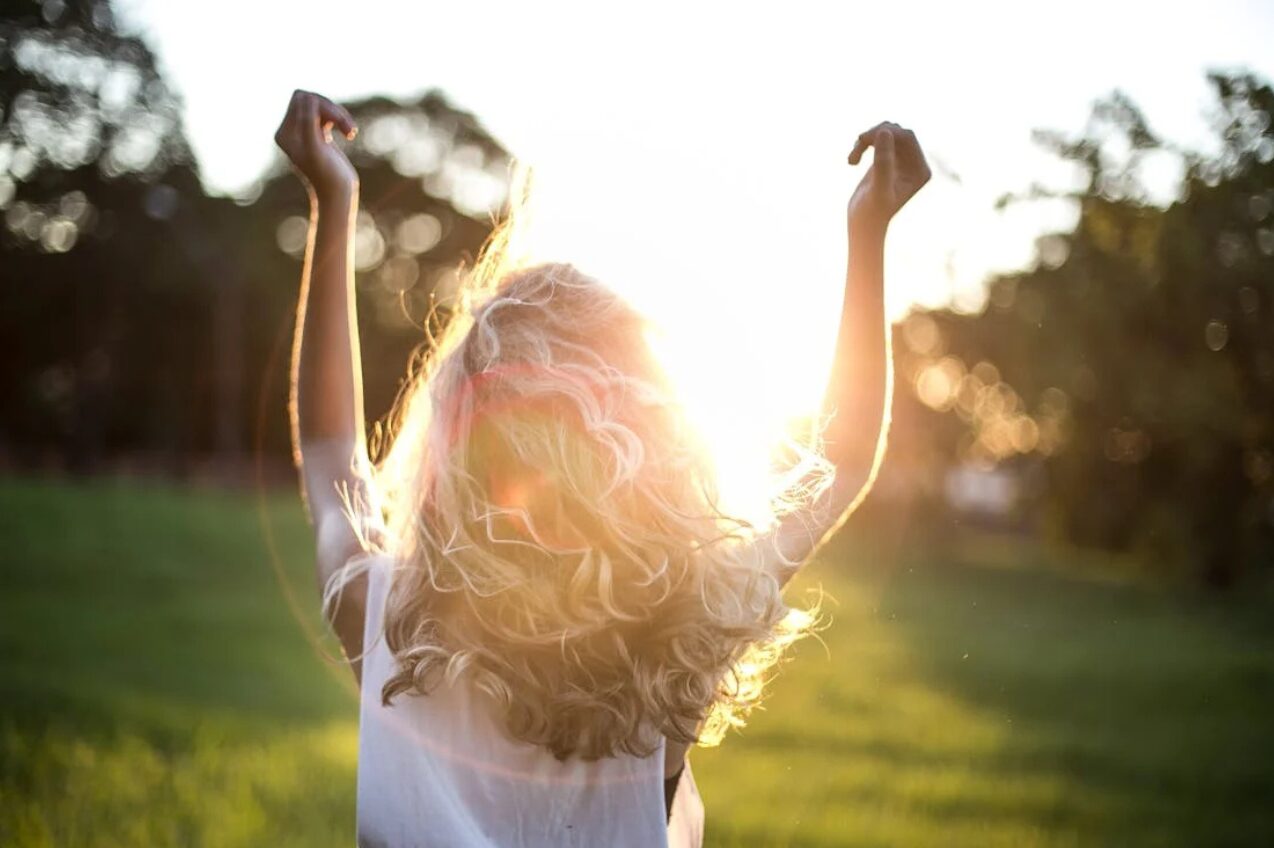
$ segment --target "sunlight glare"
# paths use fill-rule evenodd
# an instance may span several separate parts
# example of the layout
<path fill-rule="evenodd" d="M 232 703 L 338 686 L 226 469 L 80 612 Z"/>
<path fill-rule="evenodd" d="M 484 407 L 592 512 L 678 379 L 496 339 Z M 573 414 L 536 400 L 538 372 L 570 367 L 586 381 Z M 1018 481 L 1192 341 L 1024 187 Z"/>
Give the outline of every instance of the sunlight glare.
<path fill-rule="evenodd" d="M 843 186 L 829 186 L 823 207 L 802 211 L 781 203 L 739 175 L 676 145 L 676 139 L 643 150 L 641 171 L 614 170 L 602 181 L 573 169 L 536 168 L 522 237 L 528 261 L 568 261 L 626 298 L 651 321 L 650 345 L 681 395 L 688 415 L 710 449 L 717 469 L 722 506 L 731 513 L 764 526 L 771 517 L 770 503 L 779 486 L 772 460 L 795 426 L 817 413 L 827 379 L 843 293 Z"/>

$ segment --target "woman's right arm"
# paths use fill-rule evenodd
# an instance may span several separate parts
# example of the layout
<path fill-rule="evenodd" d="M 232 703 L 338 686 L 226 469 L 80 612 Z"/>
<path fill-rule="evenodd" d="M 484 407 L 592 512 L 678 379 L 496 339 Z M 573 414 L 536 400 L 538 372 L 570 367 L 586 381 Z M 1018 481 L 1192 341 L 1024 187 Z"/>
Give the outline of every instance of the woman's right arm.
<path fill-rule="evenodd" d="M 316 538 L 318 583 L 322 594 L 349 560 L 363 549 L 360 531 L 350 522 L 349 508 L 362 512 L 375 507 L 366 449 L 359 346 L 354 300 L 352 231 L 358 204 L 358 177 L 346 156 L 332 143 L 331 130 L 335 127 L 348 137 L 355 133 L 354 121 L 345 109 L 318 94 L 297 90 L 275 138 L 307 186 L 310 202 L 310 227 L 300 285 L 292 360 L 290 411 L 293 449 Z M 346 585 L 328 615 L 348 658 L 362 655 L 365 579 Z M 357 677 L 361 664 L 352 662 Z"/>

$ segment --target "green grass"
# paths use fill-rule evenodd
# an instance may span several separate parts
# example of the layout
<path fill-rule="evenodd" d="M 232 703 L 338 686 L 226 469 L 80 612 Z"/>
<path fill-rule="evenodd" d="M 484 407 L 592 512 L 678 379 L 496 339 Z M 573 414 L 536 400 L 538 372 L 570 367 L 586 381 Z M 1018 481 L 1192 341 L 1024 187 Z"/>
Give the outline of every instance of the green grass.
<path fill-rule="evenodd" d="M 906 546 L 885 552 L 843 546 L 812 568 L 805 585 L 823 585 L 834 621 L 819 644 L 809 640 L 779 677 L 765 711 L 721 748 L 693 754 L 707 809 L 709 845 L 1169 846 L 1274 845 L 1274 606 L 1267 600 L 1228 600 L 1073 576 L 1038 564 L 1044 554 L 1025 545 L 955 547 L 940 558 Z M 283 583 L 276 577 L 253 498 L 146 487 L 2 482 L 0 494 L 0 845 L 322 846 L 352 844 L 358 707 L 341 670 L 323 662 L 302 627 L 316 628 L 306 526 L 293 498 L 272 498 L 263 514 L 279 545 Z M 283 588 L 296 593 L 301 609 L 290 610 Z"/>

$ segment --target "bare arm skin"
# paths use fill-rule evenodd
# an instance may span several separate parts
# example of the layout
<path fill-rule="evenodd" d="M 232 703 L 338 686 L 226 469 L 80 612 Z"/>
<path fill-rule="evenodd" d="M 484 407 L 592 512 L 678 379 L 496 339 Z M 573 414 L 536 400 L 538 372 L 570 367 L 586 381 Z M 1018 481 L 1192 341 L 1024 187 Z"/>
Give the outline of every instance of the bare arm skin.
<path fill-rule="evenodd" d="M 331 140 L 333 127 L 351 138 L 356 129 L 347 110 L 316 94 L 297 90 L 275 138 L 306 185 L 310 199 L 310 226 L 301 280 L 292 358 L 290 413 L 293 450 L 317 543 L 317 578 L 321 592 L 335 573 L 363 547 L 346 513 L 346 497 L 358 504 L 374 503 L 369 482 L 353 280 L 352 230 L 358 204 L 358 178 L 347 158 Z M 366 583 L 364 577 L 347 586 L 330 617 L 347 657 L 358 657 L 362 651 Z M 356 660 L 352 664 L 356 678 L 362 669 Z"/>
<path fill-rule="evenodd" d="M 827 458 L 835 465 L 835 482 L 813 509 L 787 516 L 775 529 L 755 543 L 755 551 L 765 569 L 785 585 L 820 546 L 838 530 L 867 496 L 884 456 L 892 382 L 889 339 L 884 312 L 884 242 L 890 220 L 928 180 L 931 174 L 914 134 L 892 123 L 882 123 L 860 135 L 848 159 L 856 165 L 869 146 L 875 149 L 875 160 L 849 200 L 847 219 L 849 248 L 843 308 L 829 382 L 824 398 L 823 413 L 831 419 L 824 433 Z M 672 777 L 682 766 L 690 745 L 668 742 L 665 751 L 665 777 Z"/>
<path fill-rule="evenodd" d="M 875 150 L 873 163 L 852 195 L 847 212 L 848 259 L 843 307 L 830 377 L 823 404 L 823 415 L 831 419 L 824 432 L 825 454 L 835 467 L 835 482 L 811 510 L 786 517 L 758 547 L 768 569 L 785 584 L 844 523 L 868 495 L 884 457 L 892 390 L 892 370 L 890 340 L 884 312 L 884 243 L 890 221 L 932 176 L 913 132 L 886 121 L 860 135 L 848 160 L 856 165 L 869 146 Z"/>

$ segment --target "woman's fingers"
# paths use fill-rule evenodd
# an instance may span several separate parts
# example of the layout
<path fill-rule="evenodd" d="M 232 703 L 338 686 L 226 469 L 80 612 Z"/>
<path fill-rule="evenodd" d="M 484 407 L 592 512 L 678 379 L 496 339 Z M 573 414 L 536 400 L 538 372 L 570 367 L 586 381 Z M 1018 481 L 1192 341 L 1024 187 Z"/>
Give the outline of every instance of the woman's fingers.
<path fill-rule="evenodd" d="M 901 129 L 896 138 L 899 146 L 898 151 L 899 156 L 905 163 L 909 170 L 922 174 L 927 178 L 930 171 L 922 149 L 914 132 L 907 129 Z"/>
<path fill-rule="evenodd" d="M 861 157 L 869 145 L 869 141 L 865 132 L 858 137 L 853 148 L 848 157 L 848 163 L 851 165 L 857 165 L 861 159 Z"/>
<path fill-rule="evenodd" d="M 892 182 L 900 167 L 903 178 L 909 182 L 915 182 L 918 187 L 928 181 L 931 172 L 914 132 L 891 122 L 883 122 L 859 135 L 847 161 L 852 165 L 857 165 L 868 148 L 875 148 L 874 166 L 880 168 L 881 176 Z"/>
<path fill-rule="evenodd" d="M 863 177 L 850 200 L 849 207 L 849 222 L 851 229 L 866 227 L 870 229 L 885 227 L 892 218 L 929 179 L 929 169 L 914 133 L 890 122 L 884 122 L 860 134 L 849 156 L 849 164 L 858 164 L 868 148 L 875 149 L 871 167 Z"/>
<path fill-rule="evenodd" d="M 856 165 L 861 161 L 861 157 L 874 142 L 877 133 L 888 126 L 888 122 L 882 122 L 867 130 L 859 135 L 853 148 L 848 158 L 849 164 Z"/>
<path fill-rule="evenodd" d="M 303 115 L 304 126 L 303 131 L 308 143 L 316 145 L 327 142 L 323 130 L 323 123 L 320 118 L 320 106 L 318 97 L 313 95 L 306 99 Z"/>
<path fill-rule="evenodd" d="M 300 91 L 295 91 L 290 99 L 286 113 L 275 135 L 276 144 L 286 152 L 293 150 L 299 141 L 298 122 L 302 100 Z"/>
<path fill-rule="evenodd" d="M 881 122 L 859 136 L 848 158 L 849 165 L 857 165 L 868 148 L 872 147 L 876 148 L 876 162 L 881 158 L 881 144 L 891 144 L 891 149 L 885 154 L 891 156 L 894 152 L 893 143 L 896 137 L 905 132 L 901 127 L 891 122 Z M 890 161 L 889 165 L 892 170 L 892 163 Z"/>
<path fill-rule="evenodd" d="M 293 94 L 287 113 L 275 139 L 283 148 L 288 146 L 285 142 L 297 143 L 308 146 L 319 141 L 330 141 L 329 127 L 334 127 L 349 139 L 357 133 L 357 127 L 353 117 L 344 107 L 318 94 L 298 89 Z"/>
<path fill-rule="evenodd" d="M 318 103 L 319 117 L 324 126 L 330 125 L 334 126 L 344 135 L 348 138 L 352 138 L 358 130 L 352 115 L 342 106 L 324 97 L 315 95 Z"/>
<path fill-rule="evenodd" d="M 885 126 L 878 130 L 872 143 L 875 149 L 875 155 L 873 161 L 873 169 L 879 170 L 883 185 L 892 187 L 896 168 L 895 135 L 892 126 Z"/>
<path fill-rule="evenodd" d="M 344 107 L 314 93 L 298 89 L 293 94 L 285 117 L 275 136 L 276 141 L 308 187 L 319 195 L 335 190 L 357 189 L 357 175 L 344 153 L 331 144 L 333 128 L 350 138 L 357 130 L 352 116 Z"/>

